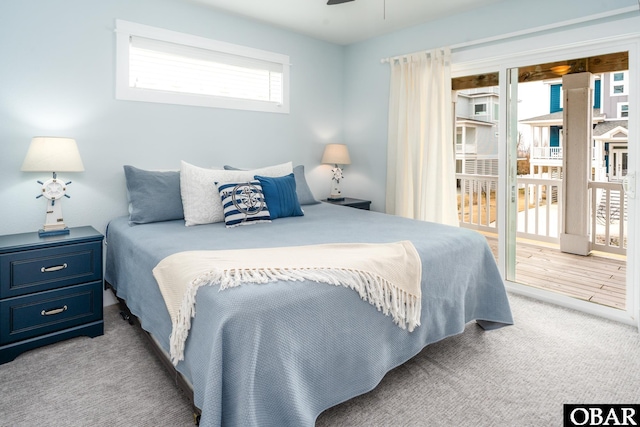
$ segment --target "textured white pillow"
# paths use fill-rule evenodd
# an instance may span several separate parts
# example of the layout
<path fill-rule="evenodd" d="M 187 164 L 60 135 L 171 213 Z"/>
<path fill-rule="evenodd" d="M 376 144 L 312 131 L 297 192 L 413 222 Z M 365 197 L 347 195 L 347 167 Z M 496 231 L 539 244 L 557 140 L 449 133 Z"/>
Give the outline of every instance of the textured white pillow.
<path fill-rule="evenodd" d="M 212 223 L 225 221 L 221 201 L 215 182 L 248 181 L 254 180 L 254 175 L 273 177 L 285 176 L 293 172 L 292 162 L 290 162 L 258 169 L 242 171 L 236 170 L 217 170 L 198 167 L 183 161 L 182 160 L 180 172 L 180 188 L 186 226 Z"/>

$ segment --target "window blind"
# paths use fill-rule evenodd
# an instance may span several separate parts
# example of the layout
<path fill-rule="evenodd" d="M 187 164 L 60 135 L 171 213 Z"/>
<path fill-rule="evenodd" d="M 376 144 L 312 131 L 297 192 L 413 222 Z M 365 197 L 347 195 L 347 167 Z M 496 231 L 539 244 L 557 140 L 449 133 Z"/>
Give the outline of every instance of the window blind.
<path fill-rule="evenodd" d="M 131 35 L 129 54 L 129 86 L 133 88 L 231 98 L 256 101 L 262 101 L 279 105 L 283 103 L 283 64 L 260 59 L 138 36 Z"/>

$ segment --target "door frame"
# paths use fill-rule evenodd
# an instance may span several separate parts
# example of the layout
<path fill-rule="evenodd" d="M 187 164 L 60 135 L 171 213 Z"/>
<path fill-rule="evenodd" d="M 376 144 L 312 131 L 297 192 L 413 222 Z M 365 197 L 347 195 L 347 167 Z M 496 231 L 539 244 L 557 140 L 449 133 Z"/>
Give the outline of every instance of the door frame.
<path fill-rule="evenodd" d="M 637 18 L 611 22 L 599 23 L 569 30 L 533 35 L 524 39 L 510 39 L 469 49 L 452 50 L 452 78 L 499 71 L 499 79 L 501 111 L 507 112 L 509 107 L 507 103 L 508 96 L 507 77 L 510 69 L 544 63 L 624 51 L 629 51 L 629 82 L 640 82 L 640 71 L 636 65 L 640 63 L 640 35 Z M 634 261 L 640 259 L 640 199 L 629 197 L 629 219 L 627 256 L 626 301 L 626 310 L 611 308 L 506 280 L 505 284 L 509 291 L 640 327 L 640 262 Z M 502 277 L 506 277 L 508 258 L 506 232 L 509 205 L 507 201 L 510 191 L 507 176 L 508 168 L 507 137 L 508 133 L 507 120 L 500 120 L 499 131 L 499 181 L 498 214 L 503 220 L 498 221 L 499 245 L 498 264 Z M 629 138 L 628 142 L 629 158 L 628 170 L 632 177 L 640 175 L 640 116 L 637 112 L 640 106 L 640 88 L 633 84 L 629 92 L 629 108 L 636 113 L 629 115 Z M 640 192 L 640 176 L 635 184 Z M 558 40 L 562 40 L 566 43 L 558 46 Z M 497 57 L 494 52 L 502 52 Z"/>

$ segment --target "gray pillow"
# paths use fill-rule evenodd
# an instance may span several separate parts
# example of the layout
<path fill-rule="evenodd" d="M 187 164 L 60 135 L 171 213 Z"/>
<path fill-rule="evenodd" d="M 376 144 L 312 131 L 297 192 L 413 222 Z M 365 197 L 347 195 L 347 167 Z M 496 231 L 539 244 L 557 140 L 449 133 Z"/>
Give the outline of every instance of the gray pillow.
<path fill-rule="evenodd" d="M 129 223 L 134 224 L 140 224 L 172 220 L 184 218 L 183 208 L 180 189 L 180 171 L 149 171 L 125 165 L 124 169 L 130 207 L 129 210 L 130 214 Z"/>
<path fill-rule="evenodd" d="M 293 168 L 293 171 L 296 184 L 296 191 L 300 205 L 308 205 L 317 204 L 321 201 L 316 200 L 313 195 L 307 183 L 304 171 L 304 165 L 298 165 Z"/>
<path fill-rule="evenodd" d="M 307 183 L 304 171 L 304 165 L 298 165 L 293 168 L 293 172 L 295 180 L 296 186 L 296 192 L 300 205 L 308 205 L 317 204 L 321 201 L 316 200 Z M 227 165 L 223 165 L 225 170 L 244 170 L 242 169 Z"/>

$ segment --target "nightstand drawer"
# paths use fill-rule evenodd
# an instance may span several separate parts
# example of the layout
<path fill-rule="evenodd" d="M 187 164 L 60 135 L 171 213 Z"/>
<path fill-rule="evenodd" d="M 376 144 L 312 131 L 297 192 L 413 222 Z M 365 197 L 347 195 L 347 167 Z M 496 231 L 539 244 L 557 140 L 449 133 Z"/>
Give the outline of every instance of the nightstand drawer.
<path fill-rule="evenodd" d="M 0 345 L 17 341 L 64 329 L 89 322 L 102 319 L 102 281 L 94 282 L 41 292 L 35 294 L 7 299 L 0 302 Z"/>
<path fill-rule="evenodd" d="M 17 252 L 0 255 L 0 298 L 12 297 L 60 287 L 102 279 L 102 249 L 101 242 L 90 242 L 80 244 L 66 245 L 42 249 Z"/>

